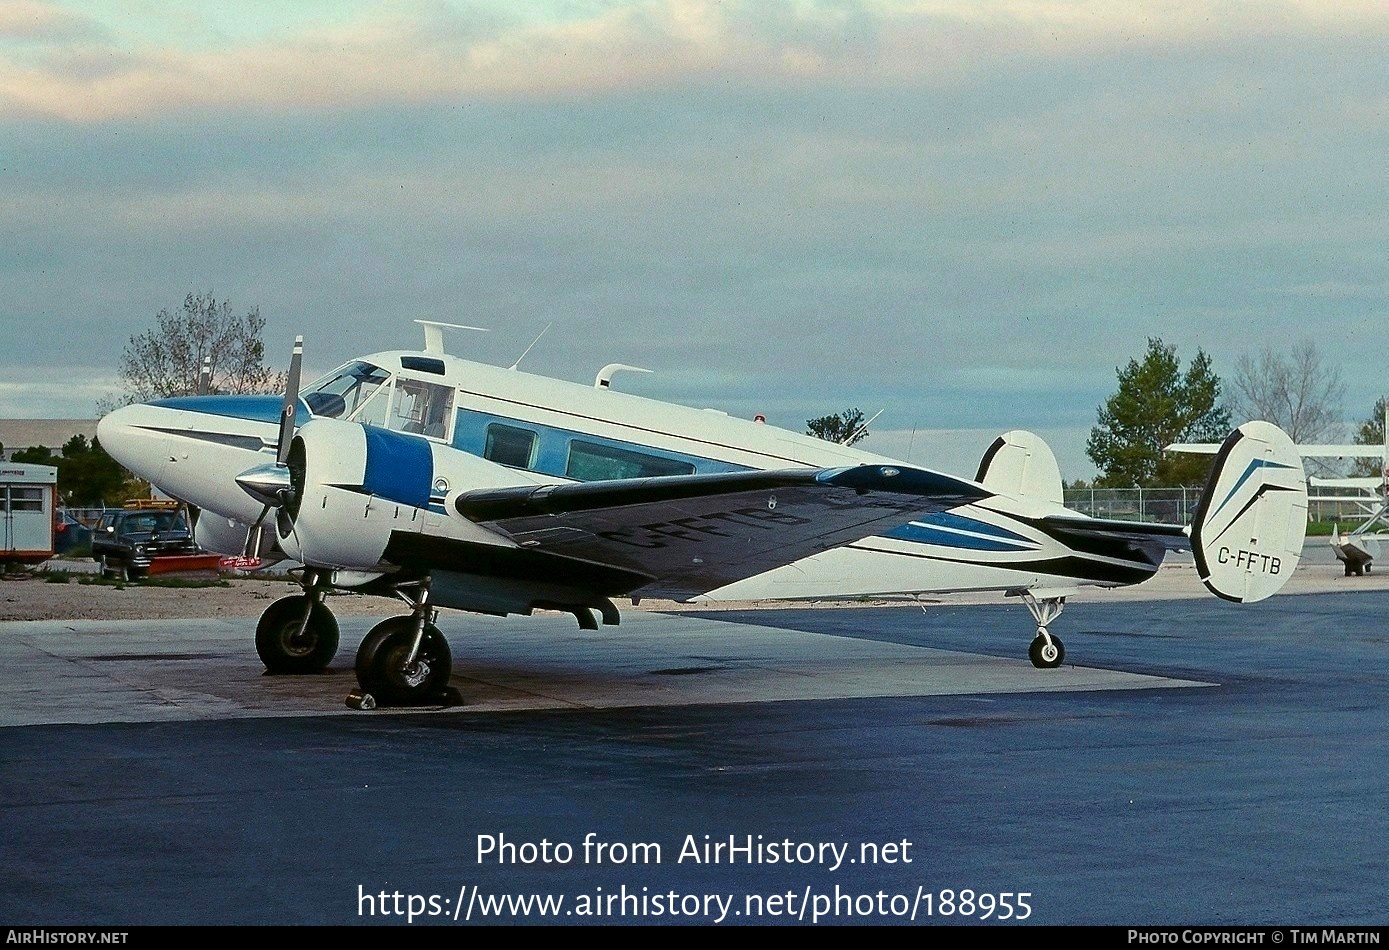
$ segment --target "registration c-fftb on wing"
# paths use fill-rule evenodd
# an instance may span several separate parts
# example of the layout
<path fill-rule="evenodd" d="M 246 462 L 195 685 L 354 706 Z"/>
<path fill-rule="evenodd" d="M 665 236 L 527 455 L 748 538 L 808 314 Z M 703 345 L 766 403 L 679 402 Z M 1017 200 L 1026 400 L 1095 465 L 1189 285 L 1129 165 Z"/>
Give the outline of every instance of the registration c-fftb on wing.
<path fill-rule="evenodd" d="M 272 603 L 257 625 L 256 648 L 271 673 L 309 673 L 325 668 L 337 652 L 339 631 L 323 596 L 333 587 L 402 598 L 411 611 L 373 627 L 357 651 L 356 670 L 361 689 L 382 704 L 438 702 L 451 672 L 451 646 L 433 621 L 439 606 L 494 615 L 567 610 L 587 629 L 620 621 L 615 600 L 655 596 L 719 600 L 748 597 L 814 598 L 991 591 L 1022 596 L 1038 624 L 1028 655 L 1037 667 L 1059 666 L 1065 650 L 1049 629 L 1069 593 L 1082 586 L 1117 587 L 1141 582 L 1155 573 L 1167 549 L 1194 547 L 1206 586 L 1224 598 L 1249 601 L 1275 592 L 1296 566 L 1305 521 L 1306 491 L 1300 460 L 1285 435 L 1266 423 L 1246 423 L 1227 440 L 1206 492 L 1221 495 L 1188 527 L 1093 519 L 1063 508 L 1056 460 L 1042 439 L 1022 431 L 1008 433 L 989 449 L 974 480 L 958 478 L 767 425 L 620 393 L 600 379 L 591 387 L 457 359 L 444 353 L 440 327 L 432 325 L 424 352 L 391 351 L 353 360 L 299 391 L 299 346 L 285 396 L 188 396 L 122 408 L 101 419 L 97 432 L 103 446 L 127 468 L 202 510 L 197 538 L 208 549 L 240 554 L 271 530 L 284 554 L 302 563 L 302 593 Z"/>

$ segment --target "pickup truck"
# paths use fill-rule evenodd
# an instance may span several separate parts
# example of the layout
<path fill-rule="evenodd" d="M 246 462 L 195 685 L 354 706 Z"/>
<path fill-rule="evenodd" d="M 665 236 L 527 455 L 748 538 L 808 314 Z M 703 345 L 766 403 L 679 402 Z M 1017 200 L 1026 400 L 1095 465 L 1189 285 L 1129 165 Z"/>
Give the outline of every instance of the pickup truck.
<path fill-rule="evenodd" d="M 92 556 L 100 565 L 103 576 L 134 580 L 156 573 L 217 568 L 218 556 L 204 553 L 193 541 L 186 514 L 181 508 L 170 506 L 129 506 L 104 512 L 92 535 Z"/>

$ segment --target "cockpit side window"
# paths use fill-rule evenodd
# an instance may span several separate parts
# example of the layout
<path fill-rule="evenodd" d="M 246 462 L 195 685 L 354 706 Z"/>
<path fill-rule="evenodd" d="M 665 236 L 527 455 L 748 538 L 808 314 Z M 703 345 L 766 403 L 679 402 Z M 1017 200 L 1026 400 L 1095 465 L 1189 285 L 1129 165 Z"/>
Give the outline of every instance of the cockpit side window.
<path fill-rule="evenodd" d="M 312 385 L 304 392 L 303 399 L 315 416 L 345 419 L 350 417 L 391 377 L 387 371 L 370 363 L 355 361 L 330 374 Z"/>
<path fill-rule="evenodd" d="M 449 426 L 451 422 L 454 391 L 452 387 L 412 379 L 398 378 L 386 426 L 397 431 L 420 434 L 432 438 L 447 439 Z"/>

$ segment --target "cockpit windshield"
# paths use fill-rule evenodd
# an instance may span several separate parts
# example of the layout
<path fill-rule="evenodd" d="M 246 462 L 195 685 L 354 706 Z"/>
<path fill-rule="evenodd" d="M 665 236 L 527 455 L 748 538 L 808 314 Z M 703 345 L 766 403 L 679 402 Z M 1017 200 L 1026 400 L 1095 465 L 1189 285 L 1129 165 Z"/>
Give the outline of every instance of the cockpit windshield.
<path fill-rule="evenodd" d="M 364 361 L 354 361 L 322 378 L 303 392 L 304 401 L 314 415 L 342 419 L 347 419 L 389 380 L 390 374 L 384 369 Z"/>

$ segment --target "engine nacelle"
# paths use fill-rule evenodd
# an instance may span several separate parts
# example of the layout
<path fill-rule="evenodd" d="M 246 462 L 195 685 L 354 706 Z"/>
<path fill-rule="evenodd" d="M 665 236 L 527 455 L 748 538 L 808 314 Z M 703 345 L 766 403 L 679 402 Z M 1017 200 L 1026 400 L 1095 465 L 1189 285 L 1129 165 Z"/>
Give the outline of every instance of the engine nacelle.
<path fill-rule="evenodd" d="M 276 521 L 281 548 L 291 557 L 311 566 L 375 573 L 395 567 L 386 557 L 393 534 L 426 532 L 475 543 L 514 546 L 512 542 L 451 513 L 450 498 L 461 490 L 512 485 L 525 476 L 451 447 L 386 429 L 319 417 L 302 426 L 292 443 L 287 462 L 295 495 Z"/>

